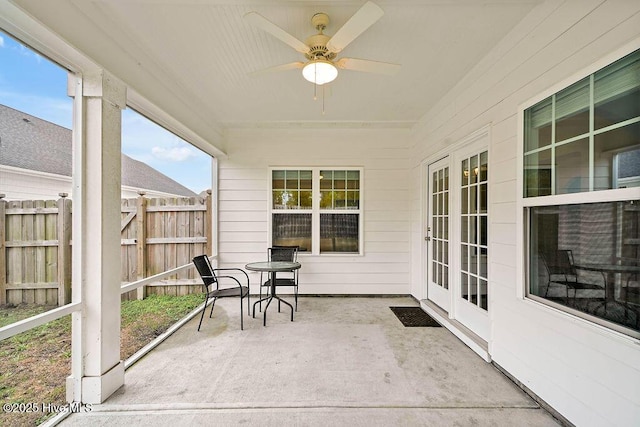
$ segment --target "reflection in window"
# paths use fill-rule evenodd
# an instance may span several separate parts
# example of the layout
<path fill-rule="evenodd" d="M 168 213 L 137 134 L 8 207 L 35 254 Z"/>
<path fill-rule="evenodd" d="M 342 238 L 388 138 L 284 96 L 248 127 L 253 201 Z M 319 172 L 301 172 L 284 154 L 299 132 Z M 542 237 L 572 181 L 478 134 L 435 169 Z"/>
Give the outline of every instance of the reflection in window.
<path fill-rule="evenodd" d="M 537 296 L 556 305 L 568 308 L 580 315 L 639 331 L 640 297 L 640 199 L 631 201 L 533 207 L 529 208 L 530 231 L 529 242 L 529 278 L 528 289 L 529 295 Z"/>
<path fill-rule="evenodd" d="M 308 170 L 299 171 L 295 170 L 281 170 L 272 172 L 273 209 L 311 209 L 312 201 L 312 173 Z"/>
<path fill-rule="evenodd" d="M 360 219 L 361 181 L 361 171 L 353 169 L 331 170 L 321 170 L 317 167 L 306 170 L 272 170 L 271 192 L 272 198 L 272 245 L 299 246 L 301 252 L 326 253 L 358 253 L 360 249 L 361 233 Z M 314 234 L 319 241 L 314 242 Z M 317 197 L 313 197 L 314 191 Z"/>
<path fill-rule="evenodd" d="M 324 170 L 320 172 L 320 192 L 321 196 L 320 209 L 358 209 L 360 197 L 359 188 L 360 178 L 359 171 L 347 170 L 340 170 L 332 171 Z"/>
<path fill-rule="evenodd" d="M 311 237 L 312 233 L 311 222 L 312 218 L 311 214 L 295 214 L 287 213 L 283 214 L 273 215 L 273 220 L 272 227 L 273 233 L 272 244 L 278 246 L 298 246 L 302 252 L 311 249 Z"/>
<path fill-rule="evenodd" d="M 616 180 L 615 188 L 623 188 L 636 187 L 640 186 L 640 148 L 635 148 L 637 149 L 622 152 L 617 154 L 615 158 Z"/>
<path fill-rule="evenodd" d="M 320 214 L 320 252 L 358 252 L 359 248 L 359 221 L 358 214 Z"/>
<path fill-rule="evenodd" d="M 620 187 L 615 165 L 619 160 L 618 154 L 640 145 L 640 50 L 629 55 L 525 110 L 524 115 L 525 134 L 524 149 L 524 162 L 525 166 L 524 189 L 525 197 L 604 190 Z"/>

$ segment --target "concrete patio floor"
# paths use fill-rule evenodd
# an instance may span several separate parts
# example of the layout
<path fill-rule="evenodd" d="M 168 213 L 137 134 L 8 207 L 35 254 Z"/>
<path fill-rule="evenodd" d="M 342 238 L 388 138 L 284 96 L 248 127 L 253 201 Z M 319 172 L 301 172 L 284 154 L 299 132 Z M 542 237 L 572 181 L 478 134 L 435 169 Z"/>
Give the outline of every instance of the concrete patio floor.
<path fill-rule="evenodd" d="M 92 412 L 73 414 L 62 422 L 63 426 L 107 425 L 116 426 L 246 425 L 353 426 L 496 426 L 557 426 L 558 422 L 492 365 L 486 363 L 443 327 L 404 327 L 388 307 L 393 306 L 419 306 L 411 297 L 348 298 L 344 297 L 301 297 L 294 321 L 290 322 L 287 306 L 279 314 L 275 303 L 270 305 L 265 328 L 260 313 L 253 319 L 245 314 L 245 330 L 240 331 L 238 299 L 224 299 L 217 302 L 212 319 L 205 316 L 200 333 L 196 331 L 199 316 L 192 320 L 126 371 L 125 385 L 101 405 L 94 405 Z"/>

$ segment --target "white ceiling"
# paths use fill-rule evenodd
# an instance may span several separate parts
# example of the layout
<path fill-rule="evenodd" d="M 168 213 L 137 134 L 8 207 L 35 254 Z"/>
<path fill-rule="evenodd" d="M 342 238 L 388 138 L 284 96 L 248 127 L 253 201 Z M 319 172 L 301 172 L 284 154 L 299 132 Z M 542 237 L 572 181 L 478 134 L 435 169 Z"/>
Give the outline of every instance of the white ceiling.
<path fill-rule="evenodd" d="M 316 32 L 309 20 L 314 13 L 326 12 L 332 20 L 324 33 L 333 35 L 365 1 L 299 1 L 147 0 L 12 0 L 15 4 L 62 36 L 66 41 L 103 66 L 162 109 L 178 117 L 188 115 L 218 128 L 234 126 L 253 126 L 266 123 L 335 122 L 373 123 L 382 122 L 395 126 L 412 126 L 541 0 L 375 0 L 386 14 L 338 55 L 402 64 L 400 72 L 393 76 L 370 74 L 343 70 L 334 82 L 325 86 L 325 115 L 322 114 L 322 100 L 313 101 L 314 86 L 302 78 L 300 69 L 251 77 L 250 72 L 285 63 L 304 60 L 300 54 L 287 45 L 251 25 L 242 18 L 246 12 L 256 11 L 302 41 Z"/>

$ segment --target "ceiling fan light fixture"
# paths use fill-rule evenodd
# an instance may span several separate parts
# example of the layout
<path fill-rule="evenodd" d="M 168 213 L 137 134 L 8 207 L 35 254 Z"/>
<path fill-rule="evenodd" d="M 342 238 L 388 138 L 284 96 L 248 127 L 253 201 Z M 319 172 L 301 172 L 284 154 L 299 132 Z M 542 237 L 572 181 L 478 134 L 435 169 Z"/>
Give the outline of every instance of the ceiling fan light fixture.
<path fill-rule="evenodd" d="M 314 59 L 305 64 L 302 70 L 303 77 L 308 81 L 317 85 L 321 85 L 332 82 L 338 76 L 338 71 L 334 64 L 324 59 Z"/>

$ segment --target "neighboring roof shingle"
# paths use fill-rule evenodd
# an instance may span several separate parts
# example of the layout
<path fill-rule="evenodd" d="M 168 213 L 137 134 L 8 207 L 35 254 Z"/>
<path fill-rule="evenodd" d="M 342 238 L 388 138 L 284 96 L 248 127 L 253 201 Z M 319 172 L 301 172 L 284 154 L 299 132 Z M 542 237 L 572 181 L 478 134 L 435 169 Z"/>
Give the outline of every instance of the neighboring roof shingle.
<path fill-rule="evenodd" d="M 0 164 L 25 169 L 67 176 L 72 176 L 72 132 L 68 129 L 0 104 Z M 168 193 L 188 197 L 197 196 L 194 192 L 177 182 L 147 165 L 122 154 L 122 185 Z"/>

